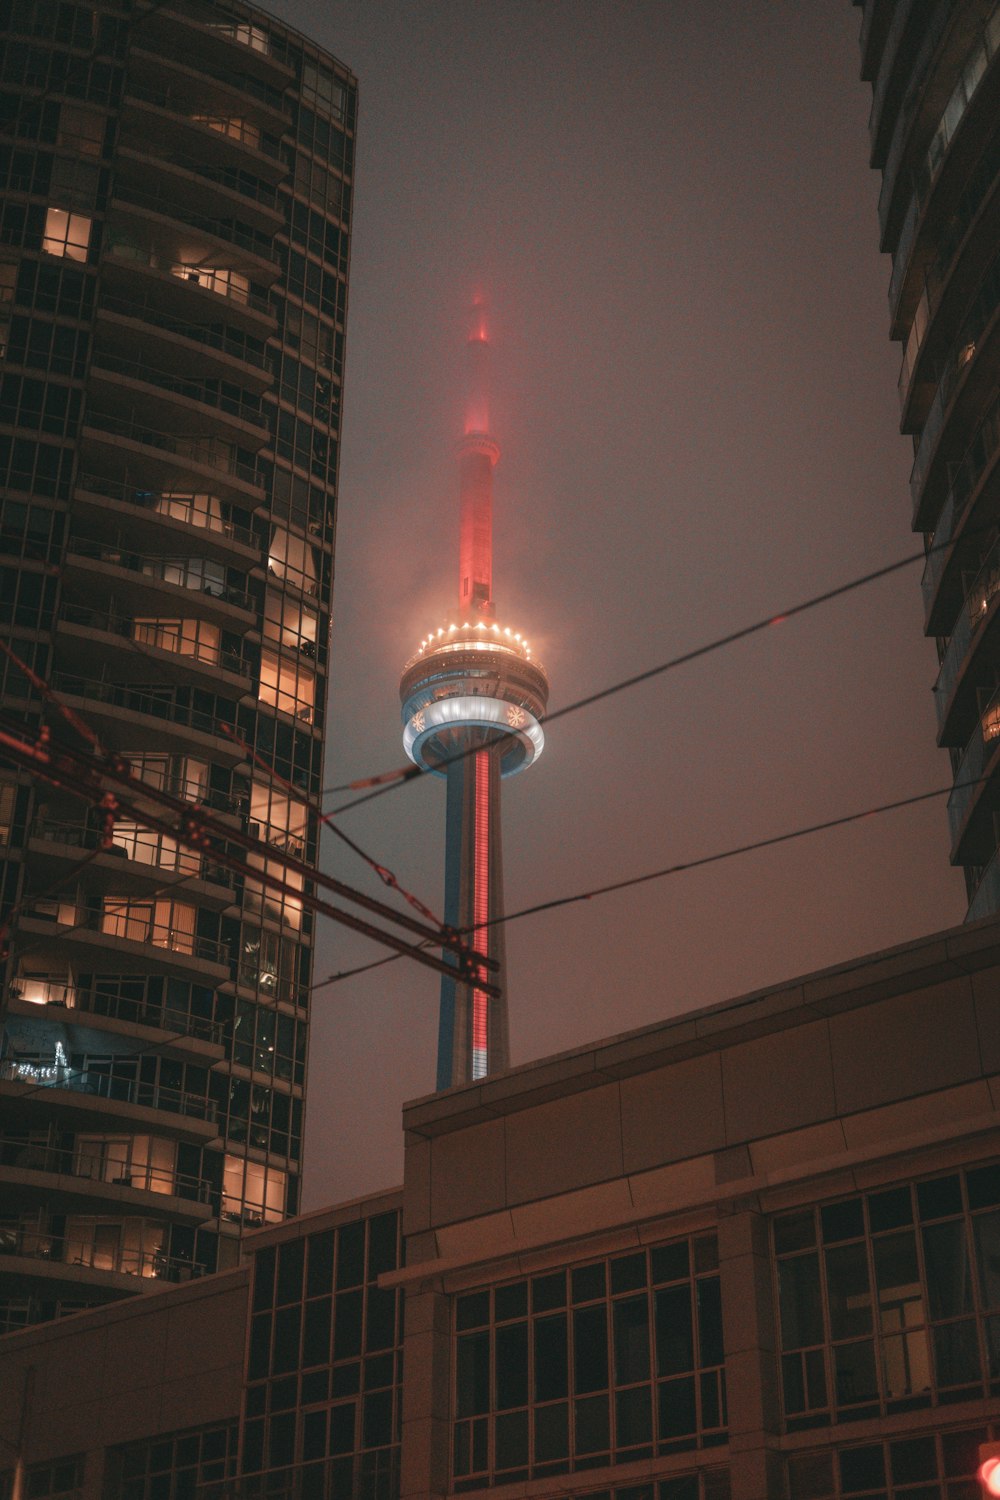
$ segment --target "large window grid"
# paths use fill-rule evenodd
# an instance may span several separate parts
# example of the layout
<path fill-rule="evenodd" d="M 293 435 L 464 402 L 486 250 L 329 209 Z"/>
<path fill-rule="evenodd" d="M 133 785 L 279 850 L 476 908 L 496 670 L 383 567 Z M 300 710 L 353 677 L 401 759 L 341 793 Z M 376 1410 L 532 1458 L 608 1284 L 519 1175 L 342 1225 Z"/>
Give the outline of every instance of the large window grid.
<path fill-rule="evenodd" d="M 788 1431 L 1000 1393 L 1000 1163 L 780 1215 L 773 1221 L 784 1414 Z"/>
<path fill-rule="evenodd" d="M 398 1492 L 401 1356 L 400 1292 L 378 1288 L 377 1276 L 400 1265 L 399 1214 L 391 1212 L 267 1248 L 256 1255 L 242 1457 L 243 1473 L 296 1469 L 294 1493 L 304 1498 L 393 1500 Z"/>
<path fill-rule="evenodd" d="M 725 1443 L 727 1418 L 716 1236 L 704 1235 L 467 1294 L 456 1297 L 453 1471 L 456 1491 L 563 1473 Z"/>
<path fill-rule="evenodd" d="M 787 1459 L 788 1500 L 880 1500 L 977 1500 L 981 1493 L 976 1477 L 979 1444 L 989 1441 L 991 1434 L 984 1426 L 929 1434 L 910 1434 L 888 1441 L 800 1454 Z"/>
<path fill-rule="evenodd" d="M 231 1477 L 235 1473 L 238 1425 L 233 1422 L 158 1437 L 153 1441 L 133 1444 L 118 1451 L 120 1478 L 117 1493 L 120 1500 L 194 1500 L 200 1486 Z"/>

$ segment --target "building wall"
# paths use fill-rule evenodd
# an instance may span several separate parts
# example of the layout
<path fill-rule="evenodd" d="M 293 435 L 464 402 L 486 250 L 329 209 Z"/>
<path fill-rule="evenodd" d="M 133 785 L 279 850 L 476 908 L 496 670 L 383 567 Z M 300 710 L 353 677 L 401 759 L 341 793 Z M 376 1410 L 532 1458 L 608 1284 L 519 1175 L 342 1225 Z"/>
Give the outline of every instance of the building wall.
<path fill-rule="evenodd" d="M 38 1370 L 24 1448 L 31 1500 L 74 1496 L 100 1474 L 105 1500 L 195 1500 L 297 1500 L 420 1500 L 459 1494 L 537 1500 L 971 1500 L 980 1444 L 1000 1435 L 1000 920 L 941 934 L 407 1105 L 404 1188 L 271 1226 L 247 1236 L 248 1269 L 0 1340 L 0 1451 L 17 1444 L 25 1366 Z"/>

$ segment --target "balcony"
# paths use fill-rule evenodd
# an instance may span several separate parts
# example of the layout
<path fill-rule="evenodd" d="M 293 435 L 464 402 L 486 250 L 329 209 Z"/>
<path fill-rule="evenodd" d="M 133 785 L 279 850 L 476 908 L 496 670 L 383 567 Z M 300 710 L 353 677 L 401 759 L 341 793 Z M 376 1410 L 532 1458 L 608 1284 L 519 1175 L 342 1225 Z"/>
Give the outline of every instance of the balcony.
<path fill-rule="evenodd" d="M 227 98 L 217 94 L 206 110 L 205 91 L 202 84 L 172 76 L 165 83 L 163 69 L 154 77 L 140 63 L 135 76 L 129 76 L 125 86 L 125 132 L 145 140 L 153 128 L 160 138 L 184 140 L 195 146 L 205 159 L 244 162 L 276 183 L 286 176 L 288 169 L 282 156 L 280 138 L 263 128 L 259 120 L 246 118 L 258 113 L 245 97 L 234 91 Z"/>
<path fill-rule="evenodd" d="M 127 744 L 133 752 L 163 749 L 165 740 L 182 752 L 203 749 L 210 759 L 234 766 L 245 758 L 245 751 L 223 732 L 223 725 L 235 726 L 233 702 L 190 688 L 123 684 L 57 670 L 50 680 L 56 693 L 72 700 L 72 705 L 107 742 Z"/>
<path fill-rule="evenodd" d="M 243 54 L 234 59 L 231 55 L 224 64 L 206 54 L 204 50 L 185 45 L 182 51 L 144 51 L 138 35 L 130 49 L 130 64 L 127 91 L 132 94 L 133 84 L 161 96 L 166 95 L 170 102 L 162 107 L 170 108 L 184 100 L 184 113 L 212 109 L 228 115 L 251 112 L 262 128 L 281 136 L 292 125 L 291 109 L 283 87 L 254 76 L 239 67 Z"/>
<path fill-rule="evenodd" d="M 96 312 L 99 318 L 104 308 L 141 308 L 135 315 L 154 326 L 158 323 L 199 342 L 192 328 L 208 331 L 222 327 L 235 338 L 233 328 L 247 326 L 247 348 L 259 350 L 259 360 L 240 353 L 245 362 L 263 370 L 268 369 L 263 340 L 277 329 L 276 314 L 268 296 L 254 289 L 255 284 L 248 271 L 229 268 L 221 257 L 216 266 L 174 259 L 138 242 L 134 237 L 120 237 L 106 242 L 105 258 L 106 284 Z"/>
<path fill-rule="evenodd" d="M 150 191 L 142 182 L 116 182 L 108 229 L 109 241 L 146 243 L 149 251 L 171 263 L 185 264 L 208 263 L 243 270 L 254 280 L 269 284 L 280 275 L 279 253 L 274 241 L 278 226 L 269 234 L 238 219 L 209 214 L 188 203 L 165 201 L 162 194 Z"/>
<path fill-rule="evenodd" d="M 274 185 L 245 170 L 207 161 L 205 157 L 140 137 L 142 144 L 138 149 L 120 148 L 117 159 L 116 193 L 119 185 L 127 197 L 133 184 L 144 191 L 156 184 L 160 189 L 165 212 L 186 222 L 189 214 L 224 217 L 229 210 L 246 227 L 268 238 L 284 228 L 284 214 Z"/>
<path fill-rule="evenodd" d="M 98 955 L 104 965 L 112 953 L 127 968 L 141 972 L 146 965 L 156 964 L 155 972 L 171 972 L 211 983 L 230 978 L 229 944 L 201 936 L 189 927 L 195 909 L 182 903 L 183 914 L 172 903 L 168 892 L 157 898 L 106 894 L 102 906 L 94 906 L 90 894 L 80 889 L 51 901 L 30 898 L 18 922 L 18 947 L 36 954 L 76 952 L 77 966 L 93 972 Z"/>
<path fill-rule="evenodd" d="M 114 670 L 116 682 L 148 682 L 150 665 L 161 670 L 164 678 L 194 686 L 215 687 L 218 696 L 228 688 L 230 697 L 238 700 L 252 691 L 256 672 L 251 662 L 239 650 L 225 649 L 217 642 L 217 627 L 202 618 L 140 618 L 119 612 L 114 606 L 104 611 L 66 602 L 53 626 L 59 638 L 59 665 L 66 670 L 94 667 L 96 655 L 104 650 Z"/>
<path fill-rule="evenodd" d="M 119 1246 L 112 1250 L 65 1236 L 56 1236 L 35 1228 L 24 1228 L 15 1222 L 0 1222 L 0 1269 L 9 1285 L 13 1279 L 28 1283 L 41 1275 L 53 1288 L 60 1287 L 67 1296 L 95 1287 L 130 1293 L 167 1282 L 181 1282 L 205 1274 L 206 1267 L 200 1263 L 169 1257 L 158 1249 L 145 1251 Z"/>
<path fill-rule="evenodd" d="M 1000 848 L 993 855 L 985 869 L 969 904 L 965 921 L 970 922 L 993 916 L 1000 908 Z"/>
<path fill-rule="evenodd" d="M 193 547 L 190 530 L 185 528 L 185 553 L 175 556 L 166 556 L 161 553 L 144 553 L 133 550 L 133 536 L 128 532 L 117 532 L 106 538 L 71 533 L 66 545 L 67 556 L 133 574 L 139 574 L 143 580 L 138 600 L 146 610 L 152 607 L 148 589 L 162 589 L 162 602 L 171 601 L 174 606 L 192 606 L 197 610 L 199 602 L 211 601 L 206 611 L 218 610 L 219 606 L 256 618 L 257 601 L 247 590 L 231 584 L 227 578 L 227 572 L 246 583 L 246 576 L 242 571 L 226 569 L 223 565 L 198 555 L 202 538 L 196 535 Z M 89 586 L 95 581 L 93 570 L 87 569 Z"/>
<path fill-rule="evenodd" d="M 167 53 L 183 58 L 197 59 L 200 65 L 222 71 L 224 76 L 236 70 L 248 77 L 265 81 L 273 90 L 282 90 L 294 82 L 294 71 L 272 52 L 269 38 L 265 29 L 241 17 L 219 23 L 218 12 L 205 11 L 199 17 L 192 8 L 178 4 L 170 7 L 162 6 L 150 15 L 149 32 Z"/>
<path fill-rule="evenodd" d="M 993 399 L 1000 361 L 1000 260 L 997 256 L 990 267 L 940 371 L 937 392 L 927 414 L 915 454 L 910 479 L 914 527 L 923 530 L 935 529 L 935 512 L 945 500 L 940 493 L 947 479 L 948 453 L 963 452 L 981 420 L 984 401 Z"/>
<path fill-rule="evenodd" d="M 962 756 L 954 777 L 954 785 L 947 804 L 952 844 L 952 864 L 982 864 L 997 845 L 992 816 L 997 797 L 992 795 L 991 780 L 1000 743 L 1000 690 L 997 690 L 984 708 Z"/>
<path fill-rule="evenodd" d="M 911 195 L 895 242 L 889 292 L 893 337 L 901 336 L 900 322 L 908 322 L 910 298 L 903 298 L 910 281 L 910 271 L 920 264 L 919 251 L 950 218 L 983 136 L 977 130 L 960 130 L 972 113 L 988 121 L 994 118 L 1000 82 L 1000 71 L 993 66 L 1000 39 L 1000 18 L 996 14 L 970 48 L 959 32 L 954 33 L 954 45 L 963 47 L 962 57 L 952 63 L 957 71 L 957 82 L 930 136 L 930 143 L 913 170 Z M 887 158 L 878 208 L 883 231 L 883 249 L 889 236 L 897 188 L 906 184 L 899 170 L 914 123 L 902 115 Z M 940 5 L 913 71 L 915 77 L 926 67 L 950 17 L 947 6 Z"/>
<path fill-rule="evenodd" d="M 978 671 L 972 670 L 977 654 L 983 662 L 982 643 L 995 632 L 1000 594 L 1000 543 L 995 543 L 966 596 L 965 606 L 960 612 L 942 661 L 934 688 L 934 695 L 939 727 L 939 744 L 963 744 L 972 733 L 972 716 L 975 710 L 975 693 L 992 681 L 992 668 L 987 661 Z"/>
<path fill-rule="evenodd" d="M 233 903 L 236 879 L 233 871 L 175 839 L 138 825 L 134 818 L 123 815 L 112 831 L 112 843 L 87 867 L 93 878 L 87 885 L 95 891 L 119 885 L 124 874 L 139 896 L 144 885 L 163 887 L 164 877 L 175 873 L 202 907 L 225 907 Z M 104 834 L 86 819 L 64 820 L 37 817 L 29 829 L 29 846 L 38 876 L 49 867 L 57 874 L 59 865 L 78 864 L 80 850 L 98 850 L 102 845 Z M 170 813 L 157 806 L 156 817 L 169 820 Z M 129 794 L 132 801 L 141 801 L 141 796 Z"/>
<path fill-rule="evenodd" d="M 131 1079 L 115 1078 L 92 1067 L 74 1069 L 7 1057 L 0 1062 L 0 1115 L 8 1115 L 19 1129 L 50 1118 L 54 1108 L 65 1126 L 74 1129 L 128 1129 L 203 1144 L 218 1137 L 215 1103 L 212 1099 Z"/>
<path fill-rule="evenodd" d="M 179 430 L 185 432 L 204 421 L 206 407 L 216 418 L 217 424 L 213 435 L 220 436 L 219 429 L 230 428 L 235 442 L 256 447 L 270 443 L 270 433 L 258 396 L 249 396 L 239 385 L 222 380 L 187 379 L 171 371 L 154 368 L 144 361 L 129 358 L 99 348 L 94 350 L 90 371 L 90 385 L 109 387 L 119 400 L 126 399 L 137 413 L 146 404 L 151 413 L 160 414 L 167 405 Z"/>
<path fill-rule="evenodd" d="M 970 564 L 980 525 L 995 507 L 1000 447 L 1000 400 L 996 400 L 987 412 L 960 462 L 952 468 L 949 491 L 933 534 L 934 550 L 928 555 L 922 579 L 926 619 L 925 630 L 930 634 L 946 634 L 961 604 L 961 570 Z"/>
<path fill-rule="evenodd" d="M 108 477 L 122 482 L 128 474 L 140 468 L 151 495 L 163 487 L 168 490 L 209 491 L 237 500 L 247 500 L 254 506 L 265 505 L 264 480 L 257 467 L 253 454 L 219 438 L 215 431 L 182 435 L 155 429 L 146 422 L 90 405 L 81 432 L 81 445 L 91 465 L 101 458 L 100 468 L 108 470 Z"/>
<path fill-rule="evenodd" d="M 133 545 L 153 539 L 159 548 L 153 555 L 162 558 L 167 547 L 175 546 L 177 555 L 190 554 L 194 548 L 208 557 L 218 557 L 227 562 L 238 552 L 238 562 L 247 568 L 260 562 L 261 543 L 252 528 L 231 521 L 214 495 L 151 490 L 138 483 L 114 480 L 97 474 L 81 473 L 77 478 L 74 494 L 74 514 L 91 513 L 86 517 L 95 529 L 120 519 L 127 528 L 127 535 Z M 107 538 L 113 546 L 121 534 L 116 528 Z"/>
<path fill-rule="evenodd" d="M 5 1203 L 10 1207 L 34 1204 L 58 1193 L 60 1212 L 119 1212 L 163 1215 L 168 1218 L 202 1224 L 213 1215 L 209 1180 L 146 1164 L 131 1166 L 126 1162 L 112 1164 L 89 1152 L 82 1146 L 68 1152 L 46 1145 L 0 1140 L 0 1177 Z"/>
<path fill-rule="evenodd" d="M 162 300 L 148 297 L 127 298 L 105 294 L 97 311 L 97 335 L 102 345 L 121 357 L 152 357 L 159 368 L 174 374 L 196 370 L 207 379 L 225 381 L 258 395 L 272 387 L 273 379 L 263 341 L 228 328 L 223 324 L 206 325 L 167 315 L 162 309 Z"/>
<path fill-rule="evenodd" d="M 70 1019 L 62 1013 L 68 1011 L 121 1023 L 122 1029 L 139 1027 L 152 1031 L 168 1031 L 181 1038 L 191 1038 L 203 1048 L 210 1047 L 221 1059 L 226 1033 L 225 1023 L 183 1011 L 157 998 L 135 998 L 125 993 L 111 993 L 107 986 L 67 984 L 19 975 L 11 982 L 10 995 L 19 1015 L 26 1016 L 37 1012 L 45 1017 L 55 1012 L 62 1019 Z M 116 976 L 120 980 L 128 981 L 131 976 Z M 159 1048 L 166 1056 L 169 1049 Z"/>

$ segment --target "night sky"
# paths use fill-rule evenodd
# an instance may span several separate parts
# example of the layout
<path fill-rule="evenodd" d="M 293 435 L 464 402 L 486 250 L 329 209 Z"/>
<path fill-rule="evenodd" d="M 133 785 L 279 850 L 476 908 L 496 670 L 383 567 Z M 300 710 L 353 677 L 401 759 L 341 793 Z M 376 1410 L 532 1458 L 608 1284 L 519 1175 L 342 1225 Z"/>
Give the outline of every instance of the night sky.
<path fill-rule="evenodd" d="M 888 260 L 877 253 L 877 176 L 867 167 L 870 90 L 858 80 L 858 12 L 845 0 L 630 0 L 461 0 L 283 0 L 275 12 L 328 47 L 359 75 L 360 102 L 329 726 L 329 785 L 401 765 L 398 673 L 425 633 L 445 621 L 457 574 L 457 475 L 465 307 L 480 288 L 492 299 L 497 466 L 494 576 L 499 620 L 527 633 L 550 674 L 553 708 L 909 552 L 908 442 L 896 432 L 898 350 L 887 341 Z M 918 567 L 553 725 L 540 763 L 503 787 L 507 910 L 947 784 L 947 757 L 934 746 L 934 647 L 922 635 Z M 961 921 L 962 879 L 949 867 L 945 799 L 508 927 L 511 1052 L 516 1064 L 871 952 Z M 389 1186 L 401 1180 L 400 1104 L 433 1088 L 438 985 L 433 973 L 404 960 L 317 993 L 310 1063 L 306 1208 Z M 344 816 L 343 828 L 438 910 L 442 899 L 444 786 L 427 778 Z M 339 928 L 321 937 L 316 978 L 379 955 Z M 375 893 L 375 877 L 330 838 L 325 868 Z"/>

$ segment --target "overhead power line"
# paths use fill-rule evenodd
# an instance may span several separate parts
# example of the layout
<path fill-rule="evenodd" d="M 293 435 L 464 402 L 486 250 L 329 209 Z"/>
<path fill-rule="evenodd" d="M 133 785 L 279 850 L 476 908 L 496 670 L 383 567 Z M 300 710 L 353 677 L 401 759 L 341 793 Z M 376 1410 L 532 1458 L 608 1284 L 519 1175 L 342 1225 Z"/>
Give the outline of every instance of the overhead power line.
<path fill-rule="evenodd" d="M 934 789 L 747 842 L 716 852 L 536 903 L 476 925 L 476 930 L 489 926 L 504 926 L 521 919 L 598 898 L 787 843 L 929 801 L 960 790 L 983 784 L 991 778 L 987 775 L 945 787 Z M 395 961 L 395 954 L 329 976 L 313 984 L 312 991 L 335 984 Z"/>
<path fill-rule="evenodd" d="M 755 621 L 589 694 L 541 717 L 540 722 L 546 725 L 698 660 L 847 595 L 926 559 L 931 553 L 953 545 L 950 541 L 908 555 Z M 334 818 L 428 774 L 417 766 L 410 764 L 398 768 L 324 789 L 320 796 L 330 796 L 348 791 L 366 789 L 363 794 L 330 810 Z M 477 746 L 442 759 L 441 768 L 461 761 L 483 747 Z M 988 528 L 970 528 L 966 534 L 970 536 Z"/>

